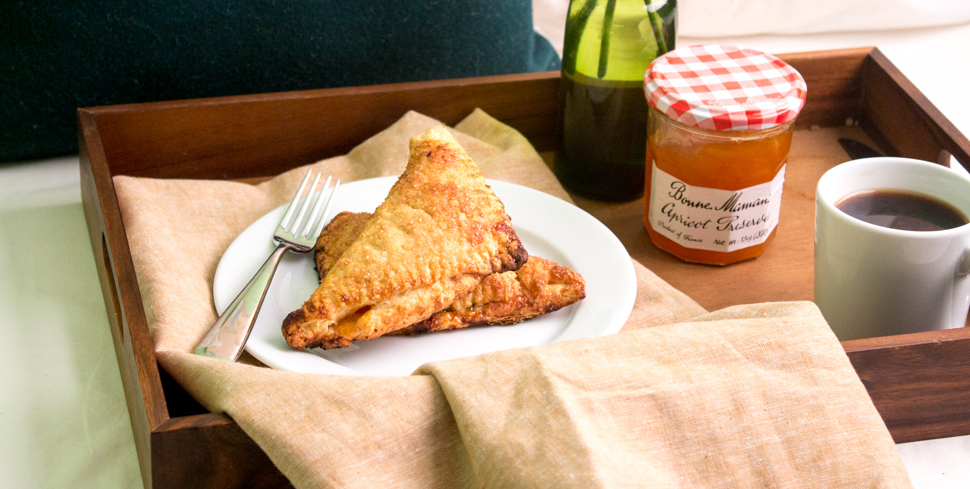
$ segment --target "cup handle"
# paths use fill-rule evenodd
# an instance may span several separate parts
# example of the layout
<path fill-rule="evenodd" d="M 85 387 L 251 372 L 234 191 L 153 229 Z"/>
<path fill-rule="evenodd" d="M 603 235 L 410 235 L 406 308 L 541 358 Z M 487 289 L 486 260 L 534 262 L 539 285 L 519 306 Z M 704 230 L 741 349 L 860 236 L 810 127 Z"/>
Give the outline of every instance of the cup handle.
<path fill-rule="evenodd" d="M 958 265 L 957 274 L 960 276 L 962 276 L 970 274 L 970 247 L 964 251 L 964 252 Z"/>

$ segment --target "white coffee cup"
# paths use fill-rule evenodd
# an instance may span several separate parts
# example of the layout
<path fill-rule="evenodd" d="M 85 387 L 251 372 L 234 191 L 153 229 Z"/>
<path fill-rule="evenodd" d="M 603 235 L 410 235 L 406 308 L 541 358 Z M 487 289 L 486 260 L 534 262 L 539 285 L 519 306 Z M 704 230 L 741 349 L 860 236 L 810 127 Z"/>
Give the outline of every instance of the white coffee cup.
<path fill-rule="evenodd" d="M 893 229 L 865 222 L 841 211 L 835 206 L 845 197 L 868 190 L 894 190 L 933 196 L 970 218 L 970 178 L 943 166 L 914 159 L 890 157 L 877 157 L 846 162 L 828 170 L 818 182 L 816 195 L 814 296 L 817 305 L 840 341 L 960 327 L 965 326 L 970 299 L 970 224 L 937 231 L 916 231 Z"/>

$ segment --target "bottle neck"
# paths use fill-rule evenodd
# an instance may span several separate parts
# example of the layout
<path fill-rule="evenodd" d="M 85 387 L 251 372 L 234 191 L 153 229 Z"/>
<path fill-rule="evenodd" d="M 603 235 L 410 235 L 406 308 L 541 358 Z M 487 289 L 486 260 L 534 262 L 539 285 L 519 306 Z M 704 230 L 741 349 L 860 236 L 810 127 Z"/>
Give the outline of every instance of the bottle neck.
<path fill-rule="evenodd" d="M 563 57 L 563 73 L 570 76 L 581 75 L 593 79 L 642 83 L 644 72 L 652 60 L 674 48 L 675 0 L 667 0 L 659 10 L 649 8 L 657 0 L 571 0 L 565 31 Z"/>

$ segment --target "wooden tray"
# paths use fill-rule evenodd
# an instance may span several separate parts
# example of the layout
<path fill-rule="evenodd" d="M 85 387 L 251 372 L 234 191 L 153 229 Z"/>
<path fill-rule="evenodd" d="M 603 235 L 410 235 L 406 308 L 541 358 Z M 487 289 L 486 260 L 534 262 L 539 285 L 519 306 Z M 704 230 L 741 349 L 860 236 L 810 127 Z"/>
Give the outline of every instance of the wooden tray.
<path fill-rule="evenodd" d="M 214 179 L 246 179 L 271 176 L 291 168 L 344 153 L 397 120 L 408 110 L 416 110 L 452 126 L 477 107 L 521 131 L 547 157 L 556 140 L 558 72 L 515 75 L 90 108 L 78 110 L 82 198 L 126 395 L 145 487 L 277 487 L 290 485 L 253 441 L 227 415 L 207 412 L 171 379 L 157 364 L 111 177 L 117 175 Z M 803 74 L 808 84 L 808 103 L 799 117 L 795 140 L 820 141 L 830 147 L 838 135 L 847 134 L 874 143 L 885 153 L 942 162 L 953 155 L 966 167 L 970 162 L 970 143 L 876 49 L 861 49 L 781 55 Z M 579 200 L 580 206 L 603 218 L 637 259 L 710 310 L 739 303 L 812 299 L 812 233 L 814 184 L 823 170 L 849 158 L 815 156 L 812 145 L 796 145 L 791 154 L 778 236 L 767 252 L 758 259 L 722 268 L 684 264 L 652 247 L 642 226 L 642 201 L 611 206 Z M 970 434 L 970 327 L 952 330 L 843 342 L 846 351 L 896 441 L 901 442 Z"/>

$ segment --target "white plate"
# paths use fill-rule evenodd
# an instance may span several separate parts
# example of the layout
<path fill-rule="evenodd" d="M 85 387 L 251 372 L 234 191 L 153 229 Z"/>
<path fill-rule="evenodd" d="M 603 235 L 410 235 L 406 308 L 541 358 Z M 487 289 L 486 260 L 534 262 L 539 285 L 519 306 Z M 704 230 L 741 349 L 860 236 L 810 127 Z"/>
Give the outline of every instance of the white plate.
<path fill-rule="evenodd" d="M 578 207 L 539 191 L 513 184 L 489 180 L 489 184 L 502 201 L 517 233 L 530 255 L 548 258 L 581 273 L 586 282 L 587 297 L 576 304 L 516 325 L 479 327 L 411 336 L 389 336 L 358 342 L 344 349 L 299 351 L 287 346 L 280 329 L 285 316 L 302 305 L 319 284 L 311 254 L 287 253 L 280 263 L 246 347 L 255 358 L 272 367 L 289 371 L 360 376 L 406 376 L 424 363 L 469 356 L 512 348 L 542 345 L 565 340 L 614 334 L 621 328 L 632 310 L 636 293 L 636 281 L 630 257 L 624 247 L 607 227 Z M 258 220 L 239 235 L 227 249 L 220 261 L 214 279 L 212 295 L 220 315 L 275 248 L 271 236 L 284 211 L 282 206 Z M 358 181 L 341 186 L 329 216 L 341 211 L 371 212 L 383 201 L 397 177 L 385 177 Z"/>

